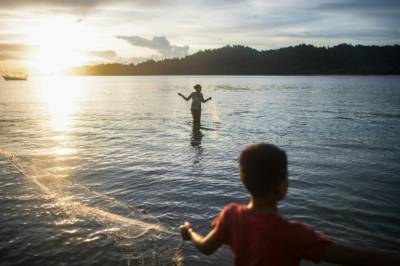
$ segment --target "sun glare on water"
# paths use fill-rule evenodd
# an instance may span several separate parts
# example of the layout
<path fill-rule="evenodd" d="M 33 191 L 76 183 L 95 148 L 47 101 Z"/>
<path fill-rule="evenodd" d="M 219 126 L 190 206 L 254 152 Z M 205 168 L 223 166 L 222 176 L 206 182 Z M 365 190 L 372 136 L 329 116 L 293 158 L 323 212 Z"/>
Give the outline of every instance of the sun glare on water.
<path fill-rule="evenodd" d="M 70 77 L 58 75 L 41 77 L 38 84 L 38 96 L 41 100 L 46 111 L 43 113 L 44 121 L 43 126 L 49 137 L 51 145 L 50 153 L 61 158 L 64 156 L 76 153 L 77 150 L 74 144 L 73 138 L 71 137 L 76 128 L 76 115 L 80 112 L 81 102 L 85 97 L 85 92 L 86 92 L 84 83 L 79 77 Z"/>
<path fill-rule="evenodd" d="M 32 68 L 37 69 L 39 72 L 47 74 L 59 74 L 66 70 L 67 68 L 83 64 L 88 60 L 81 52 L 82 48 L 88 40 L 88 33 L 79 21 L 63 17 L 58 17 L 56 18 L 49 18 L 29 30 L 31 42 L 36 46 L 38 50 L 32 57 L 30 61 Z"/>
<path fill-rule="evenodd" d="M 83 97 L 85 90 L 81 81 L 79 78 L 75 78 L 59 76 L 60 77 L 46 77 L 41 79 L 40 86 L 40 95 L 47 107 L 48 114 L 50 115 L 50 120 L 49 120 L 52 130 L 63 133 L 73 130 L 73 115 L 79 111 L 79 102 Z"/>

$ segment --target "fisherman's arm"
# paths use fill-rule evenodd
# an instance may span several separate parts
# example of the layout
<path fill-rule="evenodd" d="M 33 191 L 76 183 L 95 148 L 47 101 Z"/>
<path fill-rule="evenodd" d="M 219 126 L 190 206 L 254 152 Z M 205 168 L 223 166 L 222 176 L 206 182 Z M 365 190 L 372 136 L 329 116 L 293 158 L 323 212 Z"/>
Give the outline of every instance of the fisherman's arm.
<path fill-rule="evenodd" d="M 203 96 L 202 98 L 202 102 L 205 103 L 213 98 L 210 97 L 204 100 Z"/>
<path fill-rule="evenodd" d="M 183 94 L 179 93 L 177 94 L 180 96 L 187 101 L 188 101 L 192 98 L 192 94 L 191 94 L 187 97 L 186 98 Z"/>

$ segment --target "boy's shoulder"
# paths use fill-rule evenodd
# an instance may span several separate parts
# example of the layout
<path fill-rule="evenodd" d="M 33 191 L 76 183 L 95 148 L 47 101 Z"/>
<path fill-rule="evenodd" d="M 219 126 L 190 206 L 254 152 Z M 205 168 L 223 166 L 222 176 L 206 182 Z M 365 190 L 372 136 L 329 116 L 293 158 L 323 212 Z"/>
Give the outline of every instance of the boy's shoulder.
<path fill-rule="evenodd" d="M 230 203 L 230 204 L 224 206 L 224 207 L 216 217 L 212 223 L 214 226 L 217 225 L 222 224 L 226 225 L 232 221 L 237 220 L 240 215 L 241 217 L 241 210 L 246 206 L 234 203 Z"/>
<path fill-rule="evenodd" d="M 225 206 L 222 210 L 222 212 L 228 213 L 233 212 L 239 212 L 243 210 L 243 209 L 247 207 L 246 206 L 241 204 L 233 203 L 228 203 L 230 204 L 226 205 Z"/>
<path fill-rule="evenodd" d="M 312 231 L 312 230 L 309 226 L 302 222 L 297 220 L 292 220 L 285 218 L 287 217 L 282 216 L 278 213 L 274 214 L 273 216 L 269 215 L 265 216 L 264 214 L 257 214 L 252 212 L 248 210 L 246 205 L 239 204 L 235 203 L 230 203 L 223 208 L 220 214 L 226 218 L 230 216 L 239 216 L 244 215 L 257 216 L 261 219 L 266 218 L 271 219 L 272 217 L 277 220 L 281 226 L 285 227 L 291 231 L 298 231 L 302 232 L 307 231 Z"/>

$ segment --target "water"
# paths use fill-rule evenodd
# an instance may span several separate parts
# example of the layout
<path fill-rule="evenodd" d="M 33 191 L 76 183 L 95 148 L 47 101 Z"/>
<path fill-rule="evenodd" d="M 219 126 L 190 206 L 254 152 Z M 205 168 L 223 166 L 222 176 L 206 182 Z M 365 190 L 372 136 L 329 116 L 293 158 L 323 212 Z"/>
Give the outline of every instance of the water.
<path fill-rule="evenodd" d="M 286 150 L 289 156 L 290 186 L 288 197 L 280 204 L 282 214 L 288 218 L 301 220 L 338 242 L 399 255 L 400 251 L 400 178 L 400 76 L 378 77 L 337 76 L 303 77 L 242 77 L 198 76 L 170 77 L 37 77 L 25 82 L 0 82 L 0 265 L 87 265 L 92 264 L 115 265 L 229 265 L 233 262 L 229 249 L 225 247 L 212 256 L 203 256 L 189 243 L 182 244 L 177 233 L 178 225 L 188 219 L 202 233 L 207 232 L 213 219 L 225 204 L 232 202 L 246 203 L 247 195 L 239 181 L 237 166 L 238 154 L 245 144 L 264 141 L 275 143 Z M 188 95 L 196 83 L 202 84 L 204 97 L 212 96 L 213 100 L 206 104 L 202 117 L 203 129 L 192 130 L 189 104 L 177 96 L 178 91 Z"/>

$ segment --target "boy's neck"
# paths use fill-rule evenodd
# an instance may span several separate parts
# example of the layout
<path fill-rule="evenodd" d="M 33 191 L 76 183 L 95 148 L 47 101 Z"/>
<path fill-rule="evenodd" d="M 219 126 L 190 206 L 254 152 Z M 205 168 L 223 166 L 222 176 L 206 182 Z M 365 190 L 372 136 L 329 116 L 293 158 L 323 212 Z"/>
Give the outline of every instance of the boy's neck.
<path fill-rule="evenodd" d="M 250 200 L 250 201 L 247 206 L 248 209 L 253 210 L 258 212 L 269 213 L 277 213 L 278 211 L 277 205 L 277 201 L 272 199 L 266 198 L 260 198 L 256 199 L 252 197 Z"/>

